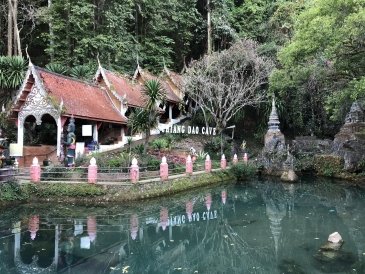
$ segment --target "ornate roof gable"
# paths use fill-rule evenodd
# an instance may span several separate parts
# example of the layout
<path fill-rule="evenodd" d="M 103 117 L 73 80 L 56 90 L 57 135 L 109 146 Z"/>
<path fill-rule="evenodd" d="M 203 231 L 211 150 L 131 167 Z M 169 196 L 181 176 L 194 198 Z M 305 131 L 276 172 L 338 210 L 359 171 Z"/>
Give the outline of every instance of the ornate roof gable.
<path fill-rule="evenodd" d="M 35 117 L 37 126 L 42 123 L 42 116 L 46 114 L 50 115 L 57 121 L 61 113 L 62 107 L 62 101 L 59 107 L 56 106 L 54 102 L 52 102 L 51 98 L 48 93 L 45 89 L 42 81 L 38 74 L 36 69 L 33 64 L 29 60 L 29 67 L 24 81 L 16 96 L 15 104 L 21 104 L 19 108 L 19 115 L 18 115 L 20 122 L 24 122 L 27 117 L 31 115 Z M 30 91 L 26 96 L 25 93 L 26 85 L 28 84 L 31 76 L 33 77 L 34 81 L 33 85 L 31 87 Z M 21 98 L 25 101 L 22 103 Z M 23 99 L 25 94 L 25 100 Z"/>

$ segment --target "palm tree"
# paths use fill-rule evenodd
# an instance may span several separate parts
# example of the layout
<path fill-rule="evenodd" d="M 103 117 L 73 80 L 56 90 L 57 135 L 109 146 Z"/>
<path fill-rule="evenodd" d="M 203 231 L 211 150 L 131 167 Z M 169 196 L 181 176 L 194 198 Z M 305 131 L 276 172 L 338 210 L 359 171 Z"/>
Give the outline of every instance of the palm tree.
<path fill-rule="evenodd" d="M 136 109 L 130 116 L 128 121 L 128 125 L 132 128 L 132 133 L 139 133 L 144 132 L 145 134 L 144 151 L 144 155 L 147 151 L 150 134 L 150 130 L 156 128 L 158 124 L 158 120 L 159 112 L 158 110 L 159 104 L 163 102 L 165 98 L 165 93 L 161 86 L 160 82 L 157 80 L 150 80 L 145 83 L 143 91 L 145 103 L 144 109 L 140 108 Z"/>
<path fill-rule="evenodd" d="M 11 101 L 14 94 L 17 89 L 23 81 L 27 65 L 25 60 L 19 56 L 7 57 L 9 56 L 0 56 L 0 105 L 7 105 Z"/>

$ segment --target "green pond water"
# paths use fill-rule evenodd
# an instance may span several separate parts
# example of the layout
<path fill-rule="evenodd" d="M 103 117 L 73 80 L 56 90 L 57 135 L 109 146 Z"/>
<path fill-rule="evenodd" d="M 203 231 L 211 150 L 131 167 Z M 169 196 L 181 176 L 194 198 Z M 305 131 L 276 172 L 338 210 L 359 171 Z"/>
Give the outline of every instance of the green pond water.
<path fill-rule="evenodd" d="M 196 190 L 175 196 L 130 204 L 111 204 L 98 206 L 65 204 L 22 205 L 0 209 L 0 273 L 184 273 L 365 273 L 365 190 L 330 180 L 307 178 L 296 184 L 285 184 L 273 179 L 265 179 Z M 319 248 L 327 241 L 328 235 L 337 230 L 345 241 L 339 252 L 318 252 Z"/>

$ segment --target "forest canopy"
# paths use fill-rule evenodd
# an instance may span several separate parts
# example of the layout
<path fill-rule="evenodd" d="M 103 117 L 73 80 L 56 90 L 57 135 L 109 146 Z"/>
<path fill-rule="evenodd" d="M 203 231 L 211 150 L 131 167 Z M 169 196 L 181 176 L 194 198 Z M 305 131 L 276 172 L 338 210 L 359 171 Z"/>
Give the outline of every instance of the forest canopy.
<path fill-rule="evenodd" d="M 332 135 L 343 121 L 344 116 L 353 100 L 364 98 L 365 94 L 365 0 L 190 0 L 76 0 L 0 0 L 0 33 L 3 38 L 0 42 L 0 56 L 26 56 L 26 49 L 35 64 L 79 78 L 90 79 L 98 58 L 107 68 L 125 73 L 132 73 L 138 62 L 147 69 L 158 74 L 164 65 L 179 72 L 194 60 L 201 59 L 209 50 L 209 44 L 215 53 L 229 48 L 239 39 L 251 39 L 257 42 L 259 53 L 273 60 L 276 67 L 267 86 L 269 93 L 274 94 L 281 110 L 286 109 L 281 114 L 283 129 L 294 135 L 303 134 Z M 10 96 L 12 87 L 8 84 L 13 80 L 1 73 L 0 85 L 1 93 Z M 17 78 L 24 66 L 19 65 L 15 74 Z M 3 59 L 3 63 L 12 61 Z"/>

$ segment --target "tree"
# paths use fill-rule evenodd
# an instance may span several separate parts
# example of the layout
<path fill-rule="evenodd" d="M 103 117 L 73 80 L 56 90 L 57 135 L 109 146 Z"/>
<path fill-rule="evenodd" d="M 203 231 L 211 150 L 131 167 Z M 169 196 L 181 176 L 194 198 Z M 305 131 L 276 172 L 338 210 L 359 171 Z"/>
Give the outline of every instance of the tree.
<path fill-rule="evenodd" d="M 145 133 L 144 154 L 147 152 L 148 144 L 150 136 L 150 130 L 155 129 L 158 124 L 159 110 L 159 106 L 165 99 L 165 93 L 159 81 L 157 80 L 150 80 L 145 83 L 143 91 L 144 99 L 144 108 L 138 108 L 129 116 L 128 123 L 132 130 L 132 133 Z"/>
<path fill-rule="evenodd" d="M 365 1 L 347 0 L 332 1 L 328 0 L 311 0 L 305 7 L 304 11 L 300 13 L 294 26 L 294 34 L 290 42 L 278 54 L 280 65 L 279 69 L 274 72 L 270 80 L 270 88 L 284 103 L 285 107 L 290 114 L 286 116 L 286 124 L 298 134 L 307 134 L 314 133 L 318 135 L 330 135 L 337 131 L 332 122 L 336 121 L 337 125 L 341 124 L 352 100 L 365 97 L 363 78 L 365 74 L 365 46 L 363 42 L 365 35 Z M 330 116 L 333 120 L 329 121 Z"/>
<path fill-rule="evenodd" d="M 20 85 L 23 81 L 26 69 L 26 61 L 22 57 L 16 56 L 11 57 L 7 56 L 0 56 L 0 106 L 7 105 L 12 99 L 16 90 Z"/>
<path fill-rule="evenodd" d="M 259 55 L 257 51 L 259 45 L 251 40 L 240 40 L 234 44 L 228 49 L 221 52 L 215 52 L 210 55 L 204 56 L 201 60 L 193 62 L 184 75 L 184 83 L 183 88 L 188 95 L 200 106 L 203 112 L 211 115 L 217 129 L 221 133 L 226 127 L 228 122 L 241 110 L 247 106 L 256 106 L 266 100 L 266 92 L 265 85 L 268 81 L 268 77 L 273 67 L 273 63 L 267 58 Z"/>

